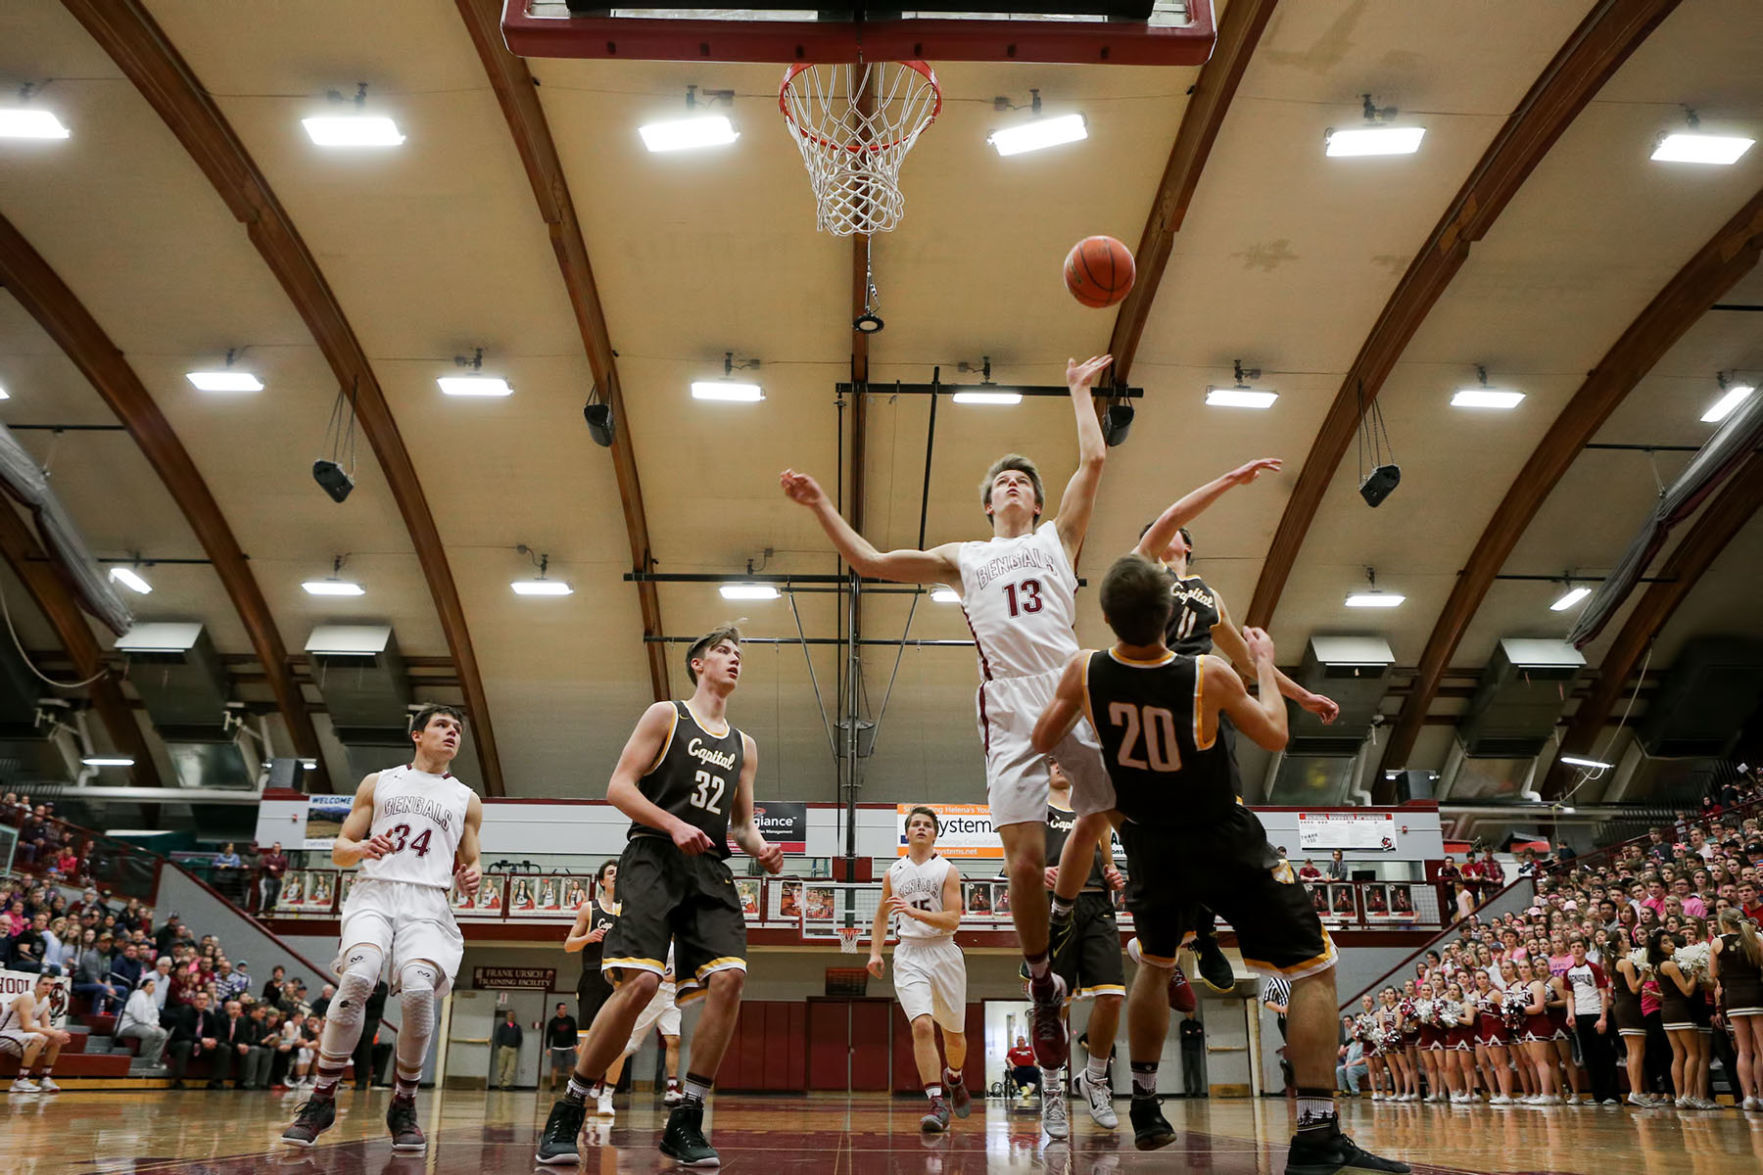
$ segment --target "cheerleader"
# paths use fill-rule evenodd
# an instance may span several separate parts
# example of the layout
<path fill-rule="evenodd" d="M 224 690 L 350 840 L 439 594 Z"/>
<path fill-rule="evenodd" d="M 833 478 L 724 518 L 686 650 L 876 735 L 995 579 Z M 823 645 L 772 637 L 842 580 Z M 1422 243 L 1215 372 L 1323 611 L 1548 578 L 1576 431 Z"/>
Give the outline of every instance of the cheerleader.
<path fill-rule="evenodd" d="M 1518 963 L 1518 981 L 1527 998 L 1524 1007 L 1524 1025 L 1521 1037 L 1527 1062 L 1533 1069 L 1538 1092 L 1525 1100 L 1528 1105 L 1559 1105 L 1563 1102 L 1558 1091 L 1555 1048 L 1555 1028 L 1548 1014 L 1547 981 L 1536 974 L 1539 968 L 1547 975 L 1546 964 L 1541 959 L 1535 964 L 1528 958 Z"/>
<path fill-rule="evenodd" d="M 1677 1109 L 1718 1109 L 1704 1097 L 1707 1074 L 1706 1042 L 1699 1031 L 1692 1005 L 1701 1002 L 1699 985 L 1693 973 L 1687 975 L 1676 959 L 1678 944 L 1671 933 L 1663 929 L 1653 932 L 1648 945 L 1648 961 L 1657 973 L 1660 987 L 1661 1017 L 1672 1049 L 1671 1080 L 1677 1095 L 1675 1103 Z"/>
<path fill-rule="evenodd" d="M 1630 1088 L 1627 1103 L 1640 1107 L 1651 1107 L 1659 1102 L 1646 1092 L 1647 1084 L 1645 1075 L 1646 1031 L 1642 1008 L 1642 989 L 1646 976 L 1645 961 L 1638 963 L 1632 954 L 1618 955 L 1614 968 L 1612 1011 L 1619 1035 L 1626 1051 L 1626 1066 Z"/>
<path fill-rule="evenodd" d="M 1529 1001 L 1529 990 L 1518 977 L 1518 963 L 1509 959 L 1502 964 L 1501 1018 L 1505 1027 L 1521 1095 L 1515 1100 L 1521 1104 L 1530 1104 L 1539 1094 L 1533 1066 L 1529 1065 L 1523 1041 L 1526 1018 L 1525 1010 Z"/>
<path fill-rule="evenodd" d="M 1384 1055 L 1393 1077 L 1392 1100 L 1405 1102 L 1417 1100 L 1409 1091 L 1413 1073 L 1403 1047 L 1404 1016 L 1399 1003 L 1399 995 L 1395 988 L 1386 986 L 1380 994 L 1381 1005 L 1378 1014 L 1378 1024 L 1384 1038 Z"/>
<path fill-rule="evenodd" d="M 1419 1055 L 1426 1079 L 1427 1093 L 1423 1100 L 1427 1102 L 1444 1102 L 1446 1087 L 1440 1061 L 1444 1045 L 1443 1032 L 1437 1014 L 1437 1002 L 1430 982 L 1419 985 L 1419 998 L 1414 1002 L 1420 1023 Z"/>
<path fill-rule="evenodd" d="M 1387 1083 L 1387 1068 L 1383 1056 L 1381 1036 L 1377 1026 L 1377 1006 L 1372 996 L 1367 993 L 1362 996 L 1362 1011 L 1355 1019 L 1355 1030 L 1364 1047 L 1373 1102 L 1384 1100 L 1384 1090 Z"/>
<path fill-rule="evenodd" d="M 1443 1004 L 1446 1052 L 1443 1059 L 1451 1091 L 1451 1101 L 1455 1104 L 1469 1104 L 1475 1100 L 1475 1075 L 1473 1062 L 1474 1004 L 1465 998 L 1464 990 L 1458 982 L 1448 984 Z"/>
<path fill-rule="evenodd" d="M 1417 987 L 1413 980 L 1406 983 L 1398 1002 L 1398 1009 L 1401 1019 L 1401 1054 L 1407 1063 L 1408 1085 L 1408 1101 L 1419 1101 L 1421 1096 L 1421 1064 L 1419 1054 L 1420 1032 L 1420 1021 L 1416 1007 Z"/>
<path fill-rule="evenodd" d="M 1737 1055 L 1735 1066 L 1743 1096 L 1742 1109 L 1763 1111 L 1763 946 L 1752 923 L 1736 909 L 1728 908 L 1720 911 L 1717 923 L 1722 934 L 1711 946 L 1709 976 L 1719 994 L 1721 1011 L 1732 1030 Z"/>
<path fill-rule="evenodd" d="M 1485 1075 L 1490 1094 L 1489 1106 L 1508 1106 L 1512 1104 L 1512 1076 L 1507 1045 L 1511 1039 L 1502 1016 L 1502 993 L 1494 987 L 1488 971 L 1477 972 L 1473 997 L 1476 1013 L 1476 1026 L 1474 1040 L 1477 1059 Z"/>

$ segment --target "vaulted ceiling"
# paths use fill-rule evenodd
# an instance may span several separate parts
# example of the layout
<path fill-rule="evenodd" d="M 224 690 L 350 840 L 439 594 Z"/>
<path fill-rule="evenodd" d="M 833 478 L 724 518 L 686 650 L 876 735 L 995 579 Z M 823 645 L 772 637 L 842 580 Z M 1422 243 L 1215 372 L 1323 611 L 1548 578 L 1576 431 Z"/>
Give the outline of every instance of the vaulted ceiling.
<path fill-rule="evenodd" d="M 233 536 L 263 608 L 254 618 L 217 563 L 158 563 L 140 617 L 202 620 L 285 755 L 300 753 L 304 720 L 340 787 L 349 769 L 299 652 L 316 624 L 378 620 L 425 669 L 417 696 L 467 703 L 495 738 L 460 757 L 462 777 L 508 795 L 597 795 L 632 722 L 661 687 L 685 688 L 678 646 L 656 667 L 644 636 L 690 636 L 736 614 L 753 637 L 837 634 L 837 596 L 729 604 L 711 583 L 632 584 L 624 576 L 645 562 L 658 573 L 833 573 L 837 564 L 813 520 L 778 493 L 777 471 L 864 468 L 863 527 L 879 547 L 919 541 L 929 402 L 886 390 L 989 360 L 1000 382 L 1060 383 L 1065 359 L 1106 350 L 1118 319 L 1067 298 L 1056 273 L 1070 242 L 1091 233 L 1152 240 L 1168 168 L 1191 182 L 1161 272 L 1129 308 L 1139 332 L 1129 380 L 1145 389 L 1130 440 L 1112 451 L 1080 572 L 1093 580 L 1168 500 L 1246 459 L 1279 455 L 1285 470 L 1229 495 L 1194 526 L 1203 573 L 1238 617 L 1268 624 L 1289 664 L 1314 632 L 1381 632 L 1402 665 L 1476 671 L 1502 636 L 1563 636 L 1550 582 L 1500 579 L 1464 602 L 1451 641 L 1435 632 L 1490 520 L 1593 370 L 1688 262 L 1763 189 L 1763 150 L 1725 168 L 1650 163 L 1652 142 L 1694 106 L 1705 124 L 1758 135 L 1762 102 L 1763 14 L 1751 0 L 1561 0 L 1489 7 L 1450 0 L 1231 0 L 1219 14 L 1247 37 L 1204 68 L 944 63 L 944 110 L 905 164 L 906 221 L 872 245 L 883 332 L 868 341 L 869 398 L 858 455 L 833 389 L 852 374 L 852 244 L 817 232 L 806 176 L 775 105 L 778 66 L 532 59 L 537 104 L 482 34 L 485 0 L 276 5 L 68 0 L 0 9 L 0 78 L 71 127 L 64 142 L 0 141 L 0 212 L 130 371 L 219 509 L 206 519 L 140 436 L 116 430 L 20 432 L 99 555 L 212 560 L 216 523 Z M 971 650 L 929 645 L 896 649 L 863 648 L 869 711 L 890 699 L 863 799 L 978 796 Z M 1491 572 L 1601 574 L 1688 454 L 1572 448 Z M 1698 446 L 1718 372 L 1763 368 L 1756 314 L 1696 306 L 1590 438 L 1633 445 Z M 1014 409 L 939 404 L 923 524 L 928 544 L 982 534 L 976 479 L 1005 450 L 1035 455 L 1055 492 L 1076 460 L 1067 403 L 1030 398 Z M 837 688 L 837 648 L 752 645 L 735 718 L 760 741 L 762 795 L 830 799 L 834 770 L 816 698 Z M 115 425 L 123 419 L 90 367 L 20 286 L 0 299 L 0 418 L 8 425 Z M 1690 635 L 1763 635 L 1754 596 L 1763 550 L 1756 521 L 1738 530 L 1664 618 L 1650 668 L 1665 667 Z M 1327 424 L 1375 351 L 1377 396 L 1404 472 L 1400 489 L 1375 512 L 1360 500 L 1355 452 L 1327 442 Z M 732 91 L 739 142 L 717 151 L 647 154 L 635 127 L 683 111 L 686 86 Z M 353 495 L 336 505 L 310 478 L 343 373 L 371 383 Z M 1424 298 L 1406 279 L 1487 159 L 1523 165 Z M 394 117 L 408 140 L 397 150 L 333 153 L 311 145 L 299 122 L 365 81 L 369 108 Z M 1356 124 L 1365 92 L 1428 130 L 1412 157 L 1327 159 L 1324 130 Z M 1034 88 L 1048 114 L 1082 111 L 1091 137 L 1058 150 L 1001 159 L 983 140 Z M 880 594 L 863 605 L 867 637 L 966 638 L 957 608 Z M 0 572 L 23 645 L 73 677 L 80 658 L 16 575 Z M 756 405 L 694 402 L 688 382 L 721 374 L 724 353 L 755 361 L 766 399 Z M 506 399 L 443 398 L 433 382 L 476 349 L 516 390 Z M 1265 413 L 1204 406 L 1238 359 L 1281 395 Z M 231 348 L 268 386 L 253 396 L 197 393 L 182 373 L 220 365 Z M 1448 404 L 1477 368 L 1527 397 L 1508 413 L 1469 413 Z M 1409 764 L 1442 763 L 1454 701 L 1417 709 Z M 618 389 L 618 451 L 593 444 L 580 412 L 593 387 Z M 534 572 L 517 543 L 544 553 L 573 596 L 522 598 L 508 585 Z M 1369 566 L 1406 604 L 1369 617 L 1342 606 Z M 340 555 L 366 594 L 346 601 L 303 593 Z M 1763 304 L 1763 276 L 1749 271 L 1715 301 Z M 1596 668 L 1627 619 L 1626 609 L 1585 652 Z M 1105 631 L 1086 593 L 1078 633 L 1095 644 Z M 265 671 L 266 625 L 287 657 Z"/>

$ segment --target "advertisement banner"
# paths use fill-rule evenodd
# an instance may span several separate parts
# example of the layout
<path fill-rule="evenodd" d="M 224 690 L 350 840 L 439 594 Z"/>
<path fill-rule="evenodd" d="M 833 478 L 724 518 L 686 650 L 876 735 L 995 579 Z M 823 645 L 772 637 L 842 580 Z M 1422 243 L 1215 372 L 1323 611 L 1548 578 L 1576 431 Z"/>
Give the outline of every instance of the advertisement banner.
<path fill-rule="evenodd" d="M 551 968 L 504 967 L 474 967 L 472 987 L 480 989 L 521 990 L 551 991 L 555 986 L 557 969 Z"/>
<path fill-rule="evenodd" d="M 354 795 L 315 795 L 307 797 L 307 818 L 301 847 L 308 850 L 326 850 L 331 849 L 352 807 Z"/>
<path fill-rule="evenodd" d="M 767 800 L 755 800 L 753 807 L 755 828 L 768 842 L 780 846 L 786 855 L 804 855 L 807 850 L 808 811 L 806 802 Z M 728 842 L 731 851 L 740 852 L 739 848 L 732 840 Z"/>
<path fill-rule="evenodd" d="M 0 1008 L 10 1009 L 12 1002 L 19 996 L 33 992 L 39 976 L 35 973 L 0 969 Z M 61 977 L 56 979 L 48 998 L 51 1014 L 51 1027 L 58 1029 L 65 1029 L 71 994 L 71 978 Z"/>
<path fill-rule="evenodd" d="M 949 859 L 1003 859 L 1003 849 L 986 804 L 956 803 L 904 804 L 897 804 L 898 833 L 897 856 L 906 856 L 908 851 L 905 829 L 907 815 L 913 807 L 926 807 L 937 814 L 941 825 L 936 852 Z"/>
<path fill-rule="evenodd" d="M 1344 812 L 1314 813 L 1302 812 L 1298 814 L 1299 855 L 1322 851 L 1344 850 L 1393 853 L 1397 851 L 1398 831 L 1394 813 L 1348 813 Z"/>

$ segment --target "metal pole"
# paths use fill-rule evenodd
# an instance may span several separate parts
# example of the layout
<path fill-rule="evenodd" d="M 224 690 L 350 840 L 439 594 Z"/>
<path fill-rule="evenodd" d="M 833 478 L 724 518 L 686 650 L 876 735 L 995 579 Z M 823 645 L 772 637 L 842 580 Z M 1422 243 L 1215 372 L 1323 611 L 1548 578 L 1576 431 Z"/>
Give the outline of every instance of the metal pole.
<path fill-rule="evenodd" d="M 849 633 L 846 702 L 846 777 L 848 785 L 845 801 L 845 841 L 846 879 L 855 878 L 856 844 L 855 833 L 858 775 L 861 655 L 860 616 L 861 579 L 853 569 L 850 579 Z"/>

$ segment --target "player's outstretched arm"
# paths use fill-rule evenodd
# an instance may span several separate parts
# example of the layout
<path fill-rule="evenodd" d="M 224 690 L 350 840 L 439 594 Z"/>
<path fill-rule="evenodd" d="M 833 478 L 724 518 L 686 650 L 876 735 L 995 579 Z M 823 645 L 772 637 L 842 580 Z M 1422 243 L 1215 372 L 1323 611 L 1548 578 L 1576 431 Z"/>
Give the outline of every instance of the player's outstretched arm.
<path fill-rule="evenodd" d="M 1249 484 L 1262 472 L 1280 470 L 1283 460 L 1276 458 L 1261 458 L 1243 465 L 1192 491 L 1167 507 L 1140 539 L 1133 552 L 1155 563 L 1160 561 L 1179 530 L 1201 514 L 1229 489 Z"/>
<path fill-rule="evenodd" d="M 944 544 L 931 550 L 903 549 L 880 552 L 841 517 L 828 497 L 812 476 L 786 469 L 780 476 L 780 485 L 791 500 L 811 510 L 843 559 L 862 576 L 906 583 L 959 583 L 959 573 L 955 556 L 956 544 Z"/>
<path fill-rule="evenodd" d="M 646 709 L 623 749 L 608 786 L 607 799 L 622 813 L 637 823 L 667 834 L 681 851 L 689 855 L 699 855 L 715 848 L 703 831 L 658 807 L 640 792 L 638 781 L 658 763 L 677 717 L 672 702 L 655 702 Z"/>
<path fill-rule="evenodd" d="M 468 895 L 475 895 L 481 882 L 481 854 L 480 837 L 483 809 L 480 797 L 474 792 L 470 797 L 459 844 L 455 857 L 455 882 L 460 891 Z"/>
<path fill-rule="evenodd" d="M 885 963 L 881 954 L 889 921 L 900 905 L 893 895 L 890 877 L 884 873 L 880 898 L 871 928 L 870 948 L 867 961 L 867 969 L 873 977 L 882 978 L 885 974 Z"/>
<path fill-rule="evenodd" d="M 1199 659 L 1203 675 L 1204 721 L 1216 729 L 1217 714 L 1227 713 L 1241 732 L 1264 749 L 1272 751 L 1283 750 L 1288 739 L 1285 705 L 1274 679 L 1274 646 L 1263 630 L 1251 628 L 1244 631 L 1252 660 L 1257 670 L 1259 695 L 1251 697 L 1234 670 L 1221 658 L 1206 655 Z"/>
<path fill-rule="evenodd" d="M 1069 560 L 1074 562 L 1086 536 L 1106 458 L 1107 449 L 1095 411 L 1091 390 L 1099 376 L 1113 362 L 1110 355 L 1092 357 L 1081 364 L 1068 358 L 1067 380 L 1076 419 L 1078 446 L 1078 465 L 1061 498 L 1055 523 L 1057 532 Z"/>
<path fill-rule="evenodd" d="M 370 837 L 375 801 L 375 789 L 378 773 L 367 775 L 358 787 L 350 812 L 333 843 L 332 862 L 342 868 L 354 867 L 363 859 L 378 859 L 393 851 L 394 846 L 390 838 L 384 835 Z"/>
<path fill-rule="evenodd" d="M 1084 711 L 1084 668 L 1091 651 L 1081 650 L 1068 660 L 1052 700 L 1037 722 L 1031 736 L 1031 746 L 1038 754 L 1049 754 L 1071 731 Z"/>
<path fill-rule="evenodd" d="M 730 815 L 730 836 L 742 850 L 755 858 L 768 873 L 775 875 L 782 870 L 783 852 L 780 846 L 767 842 L 754 823 L 753 802 L 753 786 L 757 771 L 758 755 L 755 740 L 743 733 L 743 764 Z"/>
<path fill-rule="evenodd" d="M 1255 672 L 1254 665 L 1241 632 L 1235 626 L 1221 597 L 1216 602 L 1221 621 L 1211 629 L 1215 647 L 1241 672 Z M 1299 704 L 1303 709 L 1319 716 L 1325 724 L 1332 723 L 1339 713 L 1339 706 L 1332 699 L 1308 690 L 1291 679 L 1276 667 L 1274 673 L 1279 692 Z"/>

